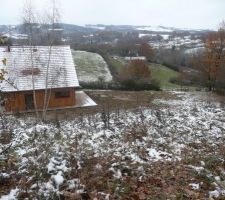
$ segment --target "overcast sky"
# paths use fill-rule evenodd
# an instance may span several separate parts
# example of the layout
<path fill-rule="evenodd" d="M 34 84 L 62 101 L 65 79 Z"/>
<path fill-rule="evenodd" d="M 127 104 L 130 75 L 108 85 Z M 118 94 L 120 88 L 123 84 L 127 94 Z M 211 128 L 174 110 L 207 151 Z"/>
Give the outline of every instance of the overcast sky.
<path fill-rule="evenodd" d="M 81 25 L 88 24 L 99 24 L 130 25 L 150 25 L 155 26 L 160 25 L 181 28 L 198 28 L 217 29 L 221 21 L 225 19 L 225 0 L 58 0 L 59 2 L 62 14 L 62 22 Z M 0 24 L 21 24 L 22 12 L 25 0 L 0 0 Z M 48 8 L 50 0 L 32 0 L 38 10 L 43 10 L 43 8 Z"/>

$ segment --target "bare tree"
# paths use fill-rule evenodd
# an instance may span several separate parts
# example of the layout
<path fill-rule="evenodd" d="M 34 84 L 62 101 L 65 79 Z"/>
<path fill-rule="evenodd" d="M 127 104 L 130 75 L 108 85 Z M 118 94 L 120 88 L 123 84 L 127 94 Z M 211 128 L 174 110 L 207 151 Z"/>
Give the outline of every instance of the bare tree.
<path fill-rule="evenodd" d="M 49 51 L 48 54 L 48 59 L 46 71 L 46 77 L 45 83 L 46 83 L 45 87 L 44 104 L 43 108 L 42 119 L 45 120 L 46 118 L 46 113 L 48 108 L 51 95 L 51 87 L 50 89 L 48 88 L 49 76 L 49 69 L 51 61 L 52 47 L 54 45 L 55 39 L 55 33 L 56 23 L 59 23 L 60 18 L 60 14 L 59 9 L 58 9 L 56 0 L 52 0 L 51 3 L 52 3 L 51 8 L 51 12 L 46 14 L 47 18 L 46 16 L 47 21 L 45 22 L 47 25 L 49 24 L 51 28 L 47 31 L 48 35 L 47 34 L 48 40 Z"/>
<path fill-rule="evenodd" d="M 33 94 L 34 104 L 36 115 L 37 120 L 39 117 L 38 109 L 37 105 L 36 92 L 35 87 L 34 70 L 34 64 L 33 53 L 33 49 L 35 45 L 34 35 L 33 32 L 34 24 L 37 23 L 37 17 L 35 13 L 36 13 L 33 5 L 31 0 L 30 0 L 28 1 L 27 1 L 24 7 L 24 9 L 23 14 L 24 14 L 23 18 L 23 22 L 27 29 L 28 33 L 28 43 L 30 50 L 30 57 L 32 72 L 32 80 Z"/>
<path fill-rule="evenodd" d="M 193 62 L 194 66 L 199 73 L 200 79 L 202 79 L 203 84 L 204 84 L 208 87 L 209 91 L 213 91 L 217 86 L 218 88 L 219 78 L 223 72 L 225 67 L 225 30 L 221 27 L 217 32 L 213 32 L 209 34 L 205 41 L 205 49 L 201 56 L 195 57 Z M 224 80 L 224 75 L 223 78 Z"/>
<path fill-rule="evenodd" d="M 139 48 L 139 51 L 141 55 L 145 56 L 148 61 L 152 61 L 152 60 L 154 56 L 154 50 L 150 45 L 146 43 L 142 43 Z"/>
<path fill-rule="evenodd" d="M 36 117 L 39 118 L 38 108 L 37 104 L 35 88 L 35 80 L 33 71 L 34 67 L 34 63 L 35 59 L 33 55 L 33 48 L 38 44 L 40 44 L 40 38 L 42 38 L 42 45 L 47 45 L 49 49 L 47 55 L 48 57 L 46 65 L 45 78 L 45 85 L 44 100 L 41 119 L 44 120 L 46 119 L 46 113 L 48 108 L 51 95 L 51 89 L 50 85 L 51 85 L 49 78 L 49 73 L 52 57 L 52 48 L 55 43 L 57 39 L 55 31 L 60 20 L 60 13 L 57 4 L 56 0 L 51 0 L 51 8 L 47 11 L 42 14 L 43 15 L 37 13 L 33 5 L 31 0 L 30 0 L 25 3 L 23 14 L 24 14 L 23 23 L 28 35 L 28 44 L 30 48 L 30 58 L 32 70 L 32 80 L 33 92 L 34 104 L 36 113 Z M 36 28 L 37 30 L 37 25 L 41 27 L 41 31 L 37 33 Z"/>

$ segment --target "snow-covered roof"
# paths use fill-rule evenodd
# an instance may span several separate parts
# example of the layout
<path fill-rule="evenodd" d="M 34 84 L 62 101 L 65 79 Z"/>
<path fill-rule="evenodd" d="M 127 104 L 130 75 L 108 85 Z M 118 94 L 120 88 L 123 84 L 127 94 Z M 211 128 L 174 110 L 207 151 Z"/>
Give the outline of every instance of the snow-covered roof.
<path fill-rule="evenodd" d="M 84 92 L 82 91 L 78 91 L 75 93 L 76 97 L 76 102 L 77 100 L 76 105 L 76 107 L 89 107 L 98 105 Z"/>
<path fill-rule="evenodd" d="M 4 92 L 21 91 L 33 90 L 32 77 L 32 73 L 34 80 L 34 88 L 37 90 L 41 89 L 45 89 L 46 85 L 48 89 L 53 88 L 79 87 L 79 84 L 72 55 L 71 50 L 69 46 L 37 46 L 33 47 L 29 46 L 11 46 L 9 52 L 7 47 L 0 47 L 0 69 L 4 69 L 7 73 L 5 75 L 5 79 L 0 85 L 0 90 Z M 48 79 L 46 79 L 47 73 L 48 75 Z"/>

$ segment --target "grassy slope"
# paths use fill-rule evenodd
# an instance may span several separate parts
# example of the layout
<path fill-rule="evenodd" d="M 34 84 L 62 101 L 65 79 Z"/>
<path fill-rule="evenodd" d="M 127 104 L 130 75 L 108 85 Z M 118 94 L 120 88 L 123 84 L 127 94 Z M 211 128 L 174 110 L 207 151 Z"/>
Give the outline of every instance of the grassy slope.
<path fill-rule="evenodd" d="M 170 82 L 170 79 L 178 76 L 179 73 L 165 66 L 158 64 L 149 63 L 149 66 L 151 70 L 152 76 L 152 78 L 157 79 L 155 80 L 159 81 L 161 88 L 164 89 L 178 88 L 179 86 Z M 115 59 L 111 58 L 111 62 L 117 71 L 119 73 L 121 70 L 128 62 L 123 60 L 124 59 L 119 58 Z"/>
<path fill-rule="evenodd" d="M 151 68 L 152 76 L 153 78 L 159 81 L 161 86 L 163 89 L 170 88 L 175 88 L 179 87 L 179 86 L 170 82 L 170 79 L 173 78 L 177 77 L 179 73 L 165 66 L 158 64 L 149 64 L 150 70 Z"/>

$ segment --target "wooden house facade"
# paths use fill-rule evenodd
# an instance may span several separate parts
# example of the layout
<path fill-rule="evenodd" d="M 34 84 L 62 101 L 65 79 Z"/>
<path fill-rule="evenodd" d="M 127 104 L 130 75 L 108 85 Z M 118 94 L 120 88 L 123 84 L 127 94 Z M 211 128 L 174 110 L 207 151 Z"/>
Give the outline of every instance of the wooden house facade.
<path fill-rule="evenodd" d="M 0 84 L 0 92 L 5 100 L 4 106 L 6 112 L 16 112 L 31 111 L 35 109 L 35 101 L 37 110 L 42 110 L 44 106 L 44 101 L 47 99 L 49 109 L 69 107 L 75 106 L 77 102 L 76 99 L 76 91 L 79 87 L 79 83 L 76 72 L 75 66 L 69 46 L 40 46 L 36 47 L 24 46 L 17 46 L 13 47 L 0 47 L 0 57 L 1 61 L 0 68 L 5 70 L 4 80 Z"/>

